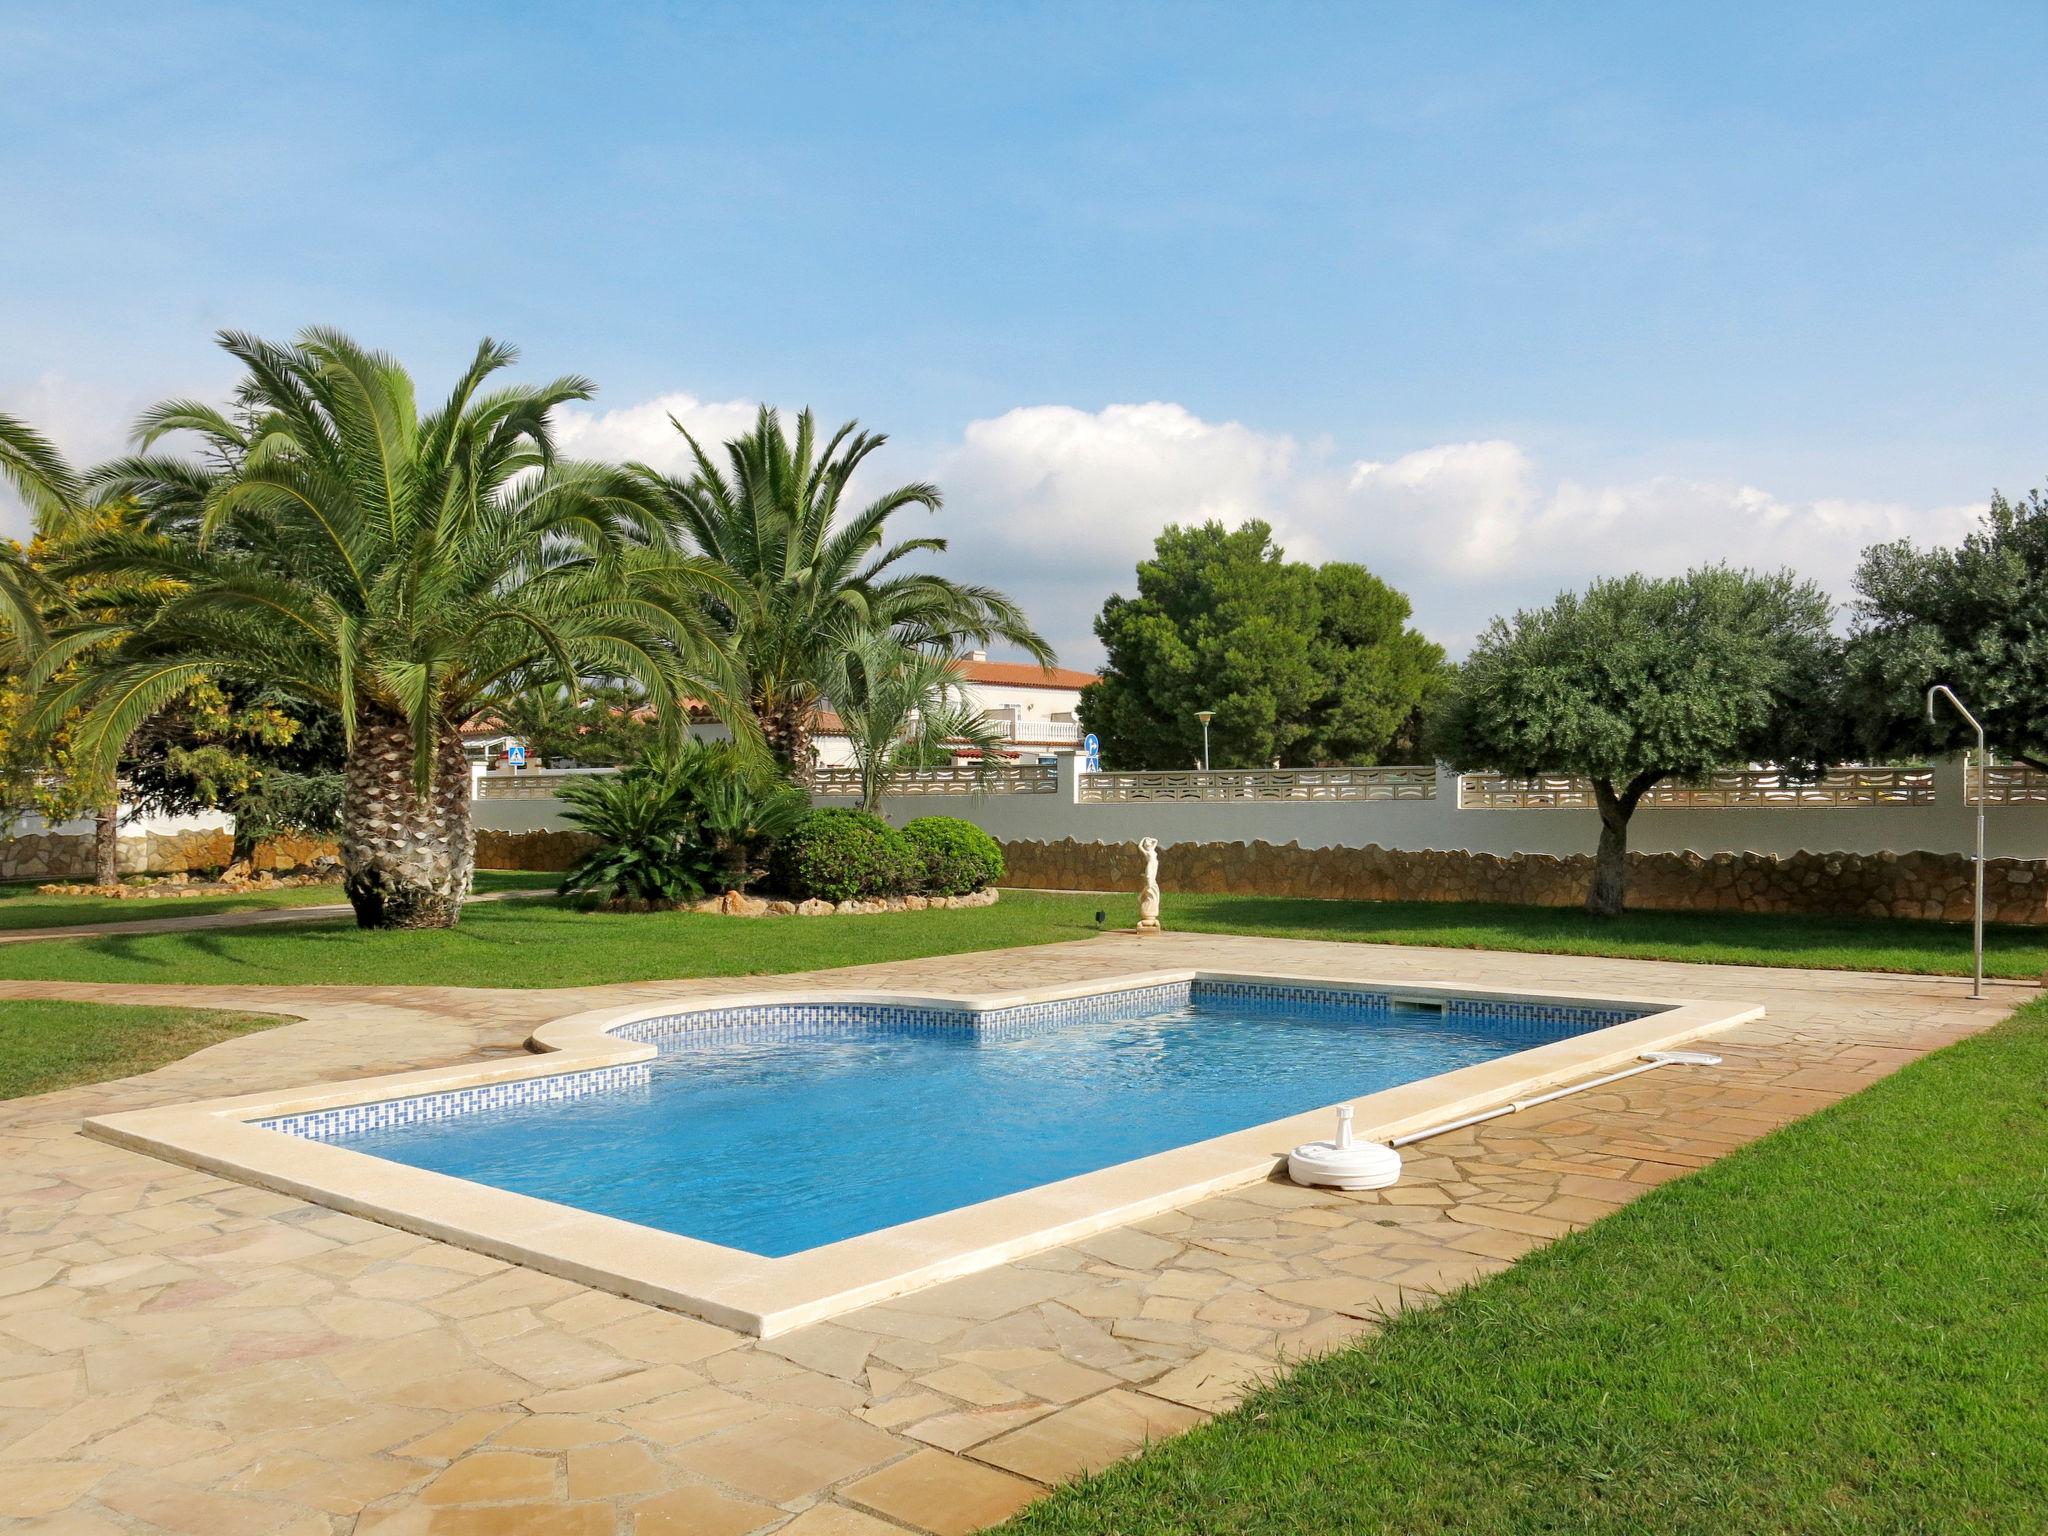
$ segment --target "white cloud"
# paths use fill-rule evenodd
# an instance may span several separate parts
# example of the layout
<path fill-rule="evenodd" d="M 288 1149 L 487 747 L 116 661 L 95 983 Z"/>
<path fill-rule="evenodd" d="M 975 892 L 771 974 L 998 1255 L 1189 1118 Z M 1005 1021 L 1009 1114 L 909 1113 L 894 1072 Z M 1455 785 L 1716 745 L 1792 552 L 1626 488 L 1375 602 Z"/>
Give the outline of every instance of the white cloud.
<path fill-rule="evenodd" d="M 685 392 L 672 392 L 632 406 L 600 411 L 568 405 L 556 414 L 556 446 L 565 456 L 582 459 L 642 462 L 670 472 L 684 472 L 693 464 L 687 443 L 674 424 L 681 423 L 714 457 L 722 443 L 751 429 L 758 410 L 757 402 L 739 400 L 705 401 Z"/>
<path fill-rule="evenodd" d="M 1235 422 L 1208 423 L 1176 403 L 1113 405 L 1095 413 L 1056 405 L 1023 407 L 968 425 L 958 446 L 942 454 L 932 474 L 947 495 L 942 527 L 961 570 L 1010 589 L 1064 656 L 1083 663 L 1098 655 L 1089 622 L 1111 590 L 1132 591 L 1134 568 L 1167 523 L 1218 519 L 1233 525 L 1255 515 L 1277 520 L 1291 502 L 1299 450 L 1291 437 L 1262 434 Z"/>
<path fill-rule="evenodd" d="M 1009 586 L 1071 660 L 1096 657 L 1088 623 L 1108 592 L 1134 590 L 1134 566 L 1166 523 L 1262 516 L 1294 557 L 1360 560 L 1410 593 L 1420 627 L 1458 652 L 1494 614 L 1536 604 L 1592 578 L 1635 570 L 1668 575 L 1715 560 L 1768 569 L 1788 565 L 1845 599 L 1862 549 L 1883 540 L 1953 541 L 1974 521 L 1975 504 L 1930 508 L 1854 499 L 1789 500 L 1749 484 L 1671 477 L 1609 482 L 1553 475 L 1519 444 L 1502 439 L 1433 444 L 1383 459 L 1335 460 L 1327 449 L 1306 453 L 1291 436 L 1203 420 L 1177 404 L 1154 403 L 1088 412 L 1061 406 L 1029 407 L 972 424 L 938 470 L 962 567 Z"/>
<path fill-rule="evenodd" d="M 1495 570 L 1509 563 L 1540 501 L 1535 466 L 1517 444 L 1499 439 L 1439 445 L 1413 451 L 1387 462 L 1359 461 L 1350 468 L 1342 505 L 1381 524 L 1429 530 L 1418 553 L 1446 569 Z"/>
<path fill-rule="evenodd" d="M 1064 406 L 1025 407 L 967 426 L 961 445 L 942 460 L 940 481 L 955 509 L 972 512 L 976 539 L 991 539 L 1025 562 L 1063 563 L 1077 556 L 1138 558 L 1164 523 L 1216 518 L 1235 523 L 1282 500 L 1297 452 L 1291 438 L 1262 435 L 1234 422 L 1209 424 L 1176 404 L 1113 405 L 1095 414 Z"/>

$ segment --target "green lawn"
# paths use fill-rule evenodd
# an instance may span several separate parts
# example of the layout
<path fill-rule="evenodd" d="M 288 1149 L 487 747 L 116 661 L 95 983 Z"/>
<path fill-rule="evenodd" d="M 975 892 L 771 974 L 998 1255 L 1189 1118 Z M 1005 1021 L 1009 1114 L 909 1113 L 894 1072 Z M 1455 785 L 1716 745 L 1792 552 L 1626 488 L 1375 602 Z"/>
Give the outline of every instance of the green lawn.
<path fill-rule="evenodd" d="M 1368 942 L 1718 963 L 1967 975 L 1970 967 L 1970 925 L 1909 920 L 1642 911 L 1611 919 L 1590 918 L 1581 910 L 1464 903 L 1323 902 L 1250 896 L 1184 895 L 1165 899 L 1168 925 L 1211 931 Z M 1991 925 L 1986 931 L 1987 975 L 2032 980 L 2048 972 L 2048 928 Z"/>
<path fill-rule="evenodd" d="M 1210 1425 L 1052 1497 L 1003 1529 L 1015 1536 L 1279 1536 L 1350 1532 L 1623 1533 L 2043 1531 L 2048 1519 L 2048 1002 L 2031 1004 L 1998 1030 L 1925 1059 L 1847 1100 L 1652 1194 L 1434 1309 L 1401 1316 L 1371 1343 L 1313 1362 Z"/>
<path fill-rule="evenodd" d="M 455 929 L 424 932 L 364 932 L 345 922 L 284 925 L 211 932 L 99 937 L 0 947 L 0 978 L 188 983 L 444 984 L 482 986 L 546 986 L 800 970 L 1079 938 L 1094 933 L 1093 904 L 1070 898 L 1007 895 L 996 907 L 850 917 L 745 920 L 691 913 L 612 914 L 541 900 L 472 906 Z"/>
<path fill-rule="evenodd" d="M 345 900 L 338 885 L 287 888 L 230 895 L 142 898 L 48 895 L 39 893 L 34 882 L 0 883 L 0 930 L 9 930 L 203 915 L 235 911 L 340 903 Z M 508 889 L 547 888 L 556 883 L 558 875 L 479 870 L 475 887 L 480 893 Z"/>
<path fill-rule="evenodd" d="M 1134 921 L 1134 898 L 1010 891 L 996 907 L 855 917 L 743 920 L 693 914 L 607 914 L 541 900 L 472 907 L 454 931 L 364 934 L 345 921 L 191 933 L 103 937 L 0 947 L 0 978 L 176 983 L 300 983 L 546 986 L 720 975 L 763 974 L 1076 939 L 1096 933 L 1094 913 L 1103 910 L 1112 929 Z M 1545 909 L 1178 895 L 1166 898 L 1168 928 L 1368 942 L 1389 942 L 1757 964 L 1963 973 L 1969 964 L 1967 927 L 1916 922 L 1639 913 L 1609 923 Z M 2048 932 L 2009 928 L 1990 935 L 1993 974 L 2029 977 L 2048 971 Z"/>
<path fill-rule="evenodd" d="M 219 1041 L 285 1022 L 281 1017 L 172 1007 L 110 1005 L 52 1001 L 0 1001 L 0 1100 L 150 1071 Z"/>

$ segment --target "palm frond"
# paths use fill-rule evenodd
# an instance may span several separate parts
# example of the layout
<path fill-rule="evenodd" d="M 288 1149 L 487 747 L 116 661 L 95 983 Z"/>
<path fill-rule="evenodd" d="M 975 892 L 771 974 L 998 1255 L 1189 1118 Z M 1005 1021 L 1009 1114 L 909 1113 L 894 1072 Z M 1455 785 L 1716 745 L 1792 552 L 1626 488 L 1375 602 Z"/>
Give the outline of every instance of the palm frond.
<path fill-rule="evenodd" d="M 75 505 L 81 493 L 80 480 L 53 444 L 22 419 L 0 412 L 0 480 L 11 486 L 39 519 L 60 518 Z"/>

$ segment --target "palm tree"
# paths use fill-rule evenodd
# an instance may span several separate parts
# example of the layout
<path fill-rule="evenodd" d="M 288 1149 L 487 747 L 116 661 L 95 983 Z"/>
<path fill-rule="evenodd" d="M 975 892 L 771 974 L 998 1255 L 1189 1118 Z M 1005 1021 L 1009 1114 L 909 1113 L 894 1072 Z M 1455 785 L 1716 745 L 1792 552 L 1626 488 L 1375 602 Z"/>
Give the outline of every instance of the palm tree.
<path fill-rule="evenodd" d="M 331 330 L 310 329 L 289 345 L 223 332 L 219 344 L 248 370 L 233 416 L 190 400 L 161 403 L 138 423 L 139 455 L 105 466 L 91 478 L 99 494 L 130 497 L 144 509 L 140 524 L 87 538 L 58 574 L 108 582 L 110 614 L 59 628 L 38 671 L 46 676 L 76 658 L 74 676 L 44 689 L 43 718 L 83 709 L 72 742 L 88 760 L 110 759 L 134 727 L 201 677 L 271 682 L 336 710 L 345 731 L 342 850 L 347 894 L 363 927 L 452 926 L 471 882 L 474 842 L 460 729 L 496 693 L 596 676 L 632 678 L 665 713 L 687 692 L 721 705 L 734 681 L 707 629 L 705 602 L 721 590 L 717 572 L 677 551 L 611 469 L 555 462 L 548 417 L 555 406 L 593 393 L 583 378 L 483 391 L 487 380 L 514 360 L 513 349 L 485 340 L 441 409 L 419 413 L 412 380 L 396 361 Z M 150 452 L 162 436 L 195 432 L 204 452 L 197 461 Z M 159 584 L 136 597 L 137 578 Z"/>
<path fill-rule="evenodd" d="M 652 512 L 672 524 L 684 542 L 724 571 L 732 594 L 714 599 L 713 616 L 728 641 L 751 708 L 772 751 L 798 772 L 810 767 L 811 720 L 850 636 L 865 629 L 892 632 L 903 644 L 947 655 L 1001 638 L 1049 666 L 1054 654 L 1011 599 L 991 587 L 960 583 L 906 565 L 912 556 L 945 551 L 945 539 L 927 536 L 888 541 L 888 520 L 907 508 L 939 509 L 942 494 L 927 482 L 898 486 L 853 511 L 841 506 L 849 481 L 886 437 L 857 431 L 850 421 L 820 446 L 812 413 L 802 412 L 792 442 L 775 411 L 763 407 L 752 432 L 726 444 L 726 473 L 677 422 L 694 455 L 696 472 L 685 479 L 636 464 L 628 468 Z"/>
<path fill-rule="evenodd" d="M 954 658 L 907 646 L 885 631 L 866 631 L 849 636 L 830 695 L 847 735 L 861 783 L 861 810 L 878 815 L 883 794 L 906 765 L 917 766 L 965 748 L 973 754 L 978 778 L 986 780 L 1004 746 L 1002 736 L 992 722 L 966 699 Z"/>
<path fill-rule="evenodd" d="M 19 418 L 0 411 L 0 479 L 13 486 L 32 512 L 40 518 L 59 515 L 77 502 L 79 481 L 56 448 L 41 434 Z"/>
<path fill-rule="evenodd" d="M 81 531 L 81 481 L 52 443 L 23 420 L 0 412 L 0 479 L 14 488 L 27 506 L 41 534 L 59 540 L 74 537 Z M 11 670 L 25 670 L 34 663 L 48 641 L 47 613 L 64 602 L 65 593 L 38 570 L 24 548 L 7 547 L 0 554 L 0 662 Z M 90 807 L 94 821 L 93 878 L 97 885 L 118 882 L 118 837 L 121 800 L 119 782 L 109 773 Z M 83 796 L 88 787 L 73 779 L 66 792 Z M 48 819 L 52 802 L 40 799 L 39 806 Z"/>
<path fill-rule="evenodd" d="M 0 412 L 0 480 L 14 488 L 39 523 L 56 526 L 76 504 L 80 493 L 79 479 L 50 441 L 17 417 Z M 5 624 L 7 652 L 17 663 L 33 655 L 44 641 L 42 609 L 50 595 L 46 583 L 30 568 L 18 549 L 0 554 L 0 624 Z"/>

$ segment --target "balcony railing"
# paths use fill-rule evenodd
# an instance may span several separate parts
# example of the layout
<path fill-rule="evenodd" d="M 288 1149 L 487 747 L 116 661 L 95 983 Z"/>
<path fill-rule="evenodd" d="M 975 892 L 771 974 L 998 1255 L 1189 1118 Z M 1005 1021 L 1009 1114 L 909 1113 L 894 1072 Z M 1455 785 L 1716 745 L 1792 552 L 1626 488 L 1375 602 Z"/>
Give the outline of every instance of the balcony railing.
<path fill-rule="evenodd" d="M 1012 742 L 1040 744 L 1061 744 L 1078 743 L 1082 735 L 1080 724 L 1074 721 L 1061 721 L 1031 717 L 1015 720 L 1002 717 L 992 717 L 990 721 L 1002 738 Z"/>
<path fill-rule="evenodd" d="M 1319 769 L 1199 770 L 1085 774 L 1080 778 L 1079 797 L 1085 803 L 1177 802 L 1240 803 L 1251 801 L 1345 800 L 1349 801 L 1430 800 L 1436 797 L 1436 769 L 1426 766 L 1375 766 Z"/>
<path fill-rule="evenodd" d="M 1054 765 L 1003 765 L 980 769 L 970 766 L 907 770 L 894 775 L 884 792 L 889 795 L 1053 794 L 1058 788 L 1058 771 Z M 858 796 L 862 790 L 857 768 L 834 766 L 813 769 L 804 782 L 813 794 L 825 796 Z"/>
<path fill-rule="evenodd" d="M 1774 768 L 1717 773 L 1699 784 L 1659 783 L 1638 802 L 1642 808 L 1837 807 L 1841 808 L 1931 804 L 1934 799 L 1934 771 L 1928 767 L 1848 767 L 1832 769 L 1817 779 L 1793 778 Z M 1597 805 L 1590 781 L 1565 775 L 1513 776 L 1468 773 L 1459 781 L 1461 809 L 1587 809 Z"/>

